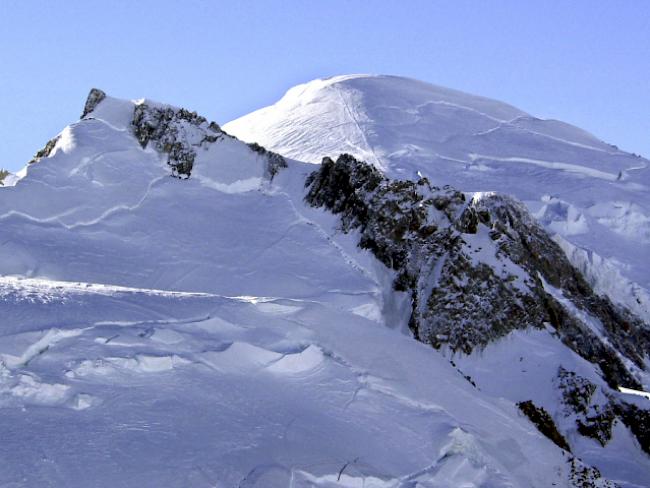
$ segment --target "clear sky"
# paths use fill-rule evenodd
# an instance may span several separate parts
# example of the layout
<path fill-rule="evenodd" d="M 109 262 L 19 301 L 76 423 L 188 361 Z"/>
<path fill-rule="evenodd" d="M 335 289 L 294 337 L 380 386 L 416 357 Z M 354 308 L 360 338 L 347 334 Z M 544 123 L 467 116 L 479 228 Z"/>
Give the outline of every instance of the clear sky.
<path fill-rule="evenodd" d="M 402 75 L 505 101 L 534 115 L 571 122 L 624 149 L 650 157 L 650 0 L 497 1 L 431 0 L 373 1 L 311 0 L 148 1 L 0 0 L 0 167 L 18 170 L 50 138 L 79 117 L 88 90 L 95 85 L 116 97 L 150 98 L 193 109 L 220 124 L 276 101 L 290 86 L 316 78 L 345 73 L 377 73 Z"/>

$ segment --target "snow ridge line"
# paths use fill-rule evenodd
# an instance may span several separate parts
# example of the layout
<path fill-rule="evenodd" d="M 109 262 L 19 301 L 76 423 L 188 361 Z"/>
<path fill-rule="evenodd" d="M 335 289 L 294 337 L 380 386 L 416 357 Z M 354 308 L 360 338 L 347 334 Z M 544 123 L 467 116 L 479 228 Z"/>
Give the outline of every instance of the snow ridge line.
<path fill-rule="evenodd" d="M 601 179 L 614 182 L 618 180 L 618 175 L 580 165 L 568 163 L 540 160 L 521 157 L 501 157 L 471 153 L 470 158 L 474 161 L 480 161 L 478 160 L 505 162 L 522 163 L 535 165 L 550 169 L 556 169 L 585 176 Z"/>
<path fill-rule="evenodd" d="M 428 105 L 441 105 L 448 106 L 471 112 L 472 112 L 489 119 L 495 122 L 502 124 L 508 123 L 509 121 L 502 119 L 497 118 L 480 111 L 473 108 L 451 102 L 446 101 L 442 100 L 432 100 L 416 106 L 417 110 Z"/>
<path fill-rule="evenodd" d="M 572 146 L 595 151 L 610 155 L 615 155 L 621 152 L 619 151 L 610 151 L 590 145 L 577 142 L 555 136 L 515 125 L 514 122 L 523 118 L 521 117 L 517 117 L 509 121 L 504 121 L 496 126 L 486 130 L 473 133 L 472 136 L 481 136 L 489 134 L 499 129 L 507 127 L 516 129 L 545 138 L 546 138 Z"/>
<path fill-rule="evenodd" d="M 71 224 L 67 224 L 60 219 L 71 213 L 71 210 L 54 216 L 45 218 L 38 218 L 16 210 L 12 210 L 4 214 L 0 215 L 0 220 L 5 220 L 15 216 L 39 224 L 53 224 L 58 225 L 68 230 L 72 230 L 81 227 L 87 227 L 95 225 L 114 214 L 123 211 L 130 212 L 138 209 L 142 205 L 149 195 L 155 184 L 169 176 L 165 175 L 154 179 L 148 185 L 142 197 L 133 205 L 128 205 L 122 204 L 109 208 L 96 218 L 83 222 L 78 222 Z"/>

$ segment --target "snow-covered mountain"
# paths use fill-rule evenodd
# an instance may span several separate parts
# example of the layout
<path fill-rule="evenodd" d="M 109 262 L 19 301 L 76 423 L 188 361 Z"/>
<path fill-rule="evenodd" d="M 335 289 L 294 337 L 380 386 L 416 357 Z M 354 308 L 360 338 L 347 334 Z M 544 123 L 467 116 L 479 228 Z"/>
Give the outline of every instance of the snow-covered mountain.
<path fill-rule="evenodd" d="M 648 332 L 643 315 L 620 306 L 628 301 L 598 295 L 522 205 L 505 194 L 459 192 L 439 183 L 452 168 L 424 171 L 420 159 L 374 159 L 336 141 L 316 158 L 317 147 L 334 128 L 302 134 L 306 163 L 294 159 L 288 143 L 245 144 L 194 112 L 146 100 L 117 100 L 93 89 L 80 119 L 47 143 L 20 175 L 0 191 L 0 293 L 3 316 L 0 332 L 0 486 L 447 487 L 646 486 L 650 478 L 648 385 Z M 345 97 L 311 109 L 325 124 L 351 108 Z M 505 120 L 517 110 L 475 98 L 473 108 Z M 297 130 L 296 117 L 311 110 L 297 102 L 286 114 L 287 131 Z M 343 151 L 353 152 L 367 163 L 346 155 L 317 166 L 310 163 Z M 413 96 L 406 81 L 388 78 L 405 99 Z M 331 81 L 312 83 L 312 88 L 333 86 Z M 450 103 L 462 94 L 444 91 Z"/>
<path fill-rule="evenodd" d="M 324 156 L 336 157 L 344 151 L 374 165 L 391 177 L 412 178 L 419 172 L 439 187 L 447 184 L 464 191 L 496 191 L 514 195 L 522 201 L 556 238 L 572 260 L 599 292 L 607 294 L 650 321 L 650 162 L 638 156 L 621 151 L 580 129 L 559 121 L 538 119 L 507 104 L 409 79 L 392 76 L 348 75 L 313 81 L 290 89 L 279 102 L 224 125 L 225 130 L 245 141 L 255 141 L 272 150 L 303 161 L 319 163 Z"/>

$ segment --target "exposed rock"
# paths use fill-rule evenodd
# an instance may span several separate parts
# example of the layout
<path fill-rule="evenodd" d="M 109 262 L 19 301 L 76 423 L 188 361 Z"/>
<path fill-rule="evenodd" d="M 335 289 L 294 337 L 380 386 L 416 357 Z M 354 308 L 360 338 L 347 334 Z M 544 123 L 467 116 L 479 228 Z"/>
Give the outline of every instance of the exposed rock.
<path fill-rule="evenodd" d="M 106 98 L 105 92 L 96 88 L 92 88 L 89 93 L 81 117 L 82 119 L 92 112 L 100 102 Z"/>
<path fill-rule="evenodd" d="M 275 176 L 279 171 L 280 169 L 288 167 L 285 158 L 281 155 L 274 152 L 268 150 L 262 146 L 254 142 L 246 145 L 255 152 L 264 156 L 267 158 L 266 176 L 272 181 Z"/>
<path fill-rule="evenodd" d="M 623 423 L 628 427 L 635 437 L 644 451 L 650 455 L 650 411 L 642 409 L 635 405 L 624 402 L 618 402 L 613 405 L 614 410 Z"/>
<path fill-rule="evenodd" d="M 597 386 L 585 378 L 576 374 L 575 372 L 567 370 L 560 366 L 558 373 L 558 386 L 562 394 L 562 402 L 565 407 L 565 413 L 569 414 L 578 413 L 586 414 L 593 396 L 597 389 Z"/>
<path fill-rule="evenodd" d="M 613 427 L 617 421 L 621 421 L 635 437 L 644 451 L 650 455 L 650 411 L 621 400 L 617 392 L 610 392 L 602 391 L 599 395 L 595 395 L 599 389 L 596 385 L 575 373 L 560 367 L 558 374 L 558 387 L 562 395 L 562 402 L 565 407 L 564 414 L 569 417 L 574 416 L 578 431 L 581 435 L 594 439 L 604 447 L 611 439 Z"/>
<path fill-rule="evenodd" d="M 0 169 L 0 185 L 3 186 L 4 186 L 4 181 L 6 177 L 10 174 L 10 172 L 4 169 Z"/>
<path fill-rule="evenodd" d="M 196 148 L 206 143 L 214 143 L 224 136 L 216 123 L 208 123 L 205 118 L 187 110 L 168 107 L 152 107 L 145 103 L 136 105 L 132 123 L 135 135 L 143 148 L 153 141 L 157 151 L 167 154 L 167 164 L 171 167 L 173 176 L 180 178 L 190 178 L 196 155 Z"/>
<path fill-rule="evenodd" d="M 552 441 L 558 446 L 566 451 L 571 452 L 571 448 L 565 438 L 560 434 L 554 421 L 547 411 L 542 407 L 537 407 L 531 400 L 517 403 L 519 408 L 537 428 L 541 433 Z"/>
<path fill-rule="evenodd" d="M 158 107 L 142 103 L 135 106 L 132 124 L 135 135 L 143 148 L 147 147 L 150 142 L 155 144 L 155 150 L 167 155 L 167 164 L 171 167 L 173 176 L 184 179 L 189 178 L 193 169 L 198 148 L 217 142 L 224 138 L 234 138 L 222 131 L 218 124 L 214 122 L 209 122 L 203 117 L 187 110 L 174 108 L 167 106 Z M 281 168 L 287 167 L 285 159 L 280 155 L 267 150 L 261 146 L 254 144 L 247 144 L 251 150 L 265 157 L 267 161 L 265 169 L 266 175 L 271 181 Z"/>
<path fill-rule="evenodd" d="M 492 217 L 492 235 L 500 250 L 532 276 L 541 275 L 546 283 L 557 289 L 578 308 L 602 324 L 608 339 L 622 355 L 634 362 L 639 369 L 644 369 L 644 356 L 650 353 L 650 331 L 646 324 L 622 307 L 615 307 L 609 299 L 596 294 L 578 270 L 572 266 L 564 252 L 534 220 L 523 205 L 511 198 L 500 195 L 493 195 L 488 198 L 473 200 L 471 206 L 481 213 L 489 213 Z M 538 295 L 546 298 L 545 307 L 551 324 L 559 330 L 563 341 L 583 357 L 600 365 L 608 382 L 613 387 L 624 384 L 641 386 L 637 380 L 628 373 L 612 348 L 601 341 L 586 340 L 591 334 L 587 334 L 584 326 L 562 307 L 558 307 L 558 302 L 542 290 L 537 290 Z"/>
<path fill-rule="evenodd" d="M 45 147 L 38 151 L 34 156 L 28 163 L 29 164 L 37 163 L 39 161 L 43 158 L 50 156 L 60 138 L 58 134 L 57 136 L 53 138 L 46 143 Z"/>
<path fill-rule="evenodd" d="M 574 417 L 578 432 L 582 435 L 597 440 L 603 447 L 611 440 L 613 427 L 616 417 L 614 410 L 610 403 L 610 398 L 606 395 L 600 395 L 604 401 L 599 402 L 595 400 L 598 387 L 587 379 L 573 372 L 560 367 L 558 371 L 557 387 L 561 395 L 561 402 L 564 406 L 563 414 L 568 417 Z"/>
<path fill-rule="evenodd" d="M 325 157 L 318 170 L 308 176 L 306 201 L 313 206 L 324 207 L 339 215 L 343 232 L 359 231 L 359 247 L 370 250 L 385 266 L 396 271 L 394 289 L 411 293 L 412 312 L 409 324 L 416 338 L 437 348 L 447 344 L 453 350 L 468 353 L 516 329 L 552 326 L 563 343 L 584 358 L 599 366 L 608 384 L 614 388 L 620 385 L 639 388 L 639 383 L 619 358 L 623 355 L 643 369 L 642 357 L 650 351 L 650 335 L 643 323 L 628 312 L 613 306 L 608 299 L 597 296 L 577 270 L 572 266 L 560 248 L 529 214 L 523 204 L 505 195 L 491 194 L 474 195 L 469 201 L 464 194 L 450 187 L 433 187 L 425 177 L 417 181 L 388 180 L 375 168 L 348 155 L 342 155 L 335 161 Z M 570 303 L 572 307 L 601 322 L 608 335 L 608 341 L 604 341 L 578 316 L 560 302 L 558 297 Z"/>
<path fill-rule="evenodd" d="M 619 485 L 602 477 L 600 472 L 597 468 L 585 465 L 582 461 L 572 456 L 568 463 L 570 468 L 569 479 L 572 487 L 579 488 L 617 488 Z"/>
<path fill-rule="evenodd" d="M 577 419 L 576 422 L 578 428 L 578 432 L 585 437 L 589 437 L 597 441 L 601 446 L 605 446 L 611 439 L 612 435 L 612 429 L 616 420 L 615 412 L 609 403 L 604 405 L 594 405 L 590 411 L 585 413 L 585 415 Z"/>
<path fill-rule="evenodd" d="M 311 175 L 307 182 L 309 189 L 306 199 L 312 205 L 326 207 L 341 215 L 342 230 L 360 229 L 359 246 L 370 250 L 388 267 L 398 272 L 395 282 L 395 289 L 411 292 L 413 299 L 412 330 L 419 339 L 436 347 L 447 343 L 455 350 L 470 352 L 475 346 L 483 346 L 513 329 L 530 325 L 527 317 L 536 307 L 533 297 L 508 283 L 514 280 L 513 276 L 497 275 L 492 267 L 474 260 L 459 228 L 467 229 L 469 218 L 458 218 L 467 204 L 465 195 L 449 187 L 433 188 L 425 178 L 418 181 L 388 181 L 375 168 L 344 154 L 335 162 L 328 158 L 324 159 L 320 170 Z M 542 322 L 540 317 L 536 322 L 540 327 Z"/>

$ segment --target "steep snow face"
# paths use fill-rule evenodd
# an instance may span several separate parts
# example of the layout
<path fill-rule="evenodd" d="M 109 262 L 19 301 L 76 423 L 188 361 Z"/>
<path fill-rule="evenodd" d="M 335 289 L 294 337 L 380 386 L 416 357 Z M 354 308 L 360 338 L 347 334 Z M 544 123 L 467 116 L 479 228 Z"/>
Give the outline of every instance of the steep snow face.
<path fill-rule="evenodd" d="M 279 102 L 224 125 L 225 130 L 245 140 L 256 141 L 268 148 L 294 158 L 318 164 L 323 157 L 347 153 L 373 164 L 390 176 L 415 179 L 418 172 L 438 186 L 449 184 L 462 191 L 496 191 L 514 195 L 525 203 L 541 222 L 571 248 L 570 256 L 597 289 L 650 320 L 650 190 L 650 161 L 622 151 L 573 126 L 555 120 L 541 120 L 503 103 L 399 77 L 389 76 L 350 75 L 318 80 L 292 88 Z"/>
<path fill-rule="evenodd" d="M 3 318 L 0 333 L 0 486 L 128 486 L 355 487 L 471 486 L 514 487 L 577 486 L 584 473 L 597 486 L 612 486 L 593 471 L 543 437 L 513 404 L 475 389 L 444 357 L 395 328 L 391 317 L 403 317 L 403 300 L 385 286 L 394 276 L 371 255 L 358 249 L 354 236 L 336 233 L 336 217 L 303 204 L 305 179 L 314 166 L 289 160 L 285 169 L 271 153 L 228 136 L 194 114 L 150 101 L 130 102 L 99 95 L 88 106 L 83 119 L 64 130 L 13 187 L 0 188 L 0 304 Z M 148 140 L 144 144 L 136 114 L 146 112 Z M 176 167 L 191 159 L 191 167 Z"/>

